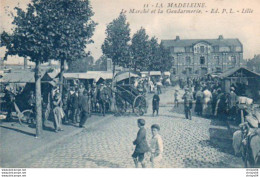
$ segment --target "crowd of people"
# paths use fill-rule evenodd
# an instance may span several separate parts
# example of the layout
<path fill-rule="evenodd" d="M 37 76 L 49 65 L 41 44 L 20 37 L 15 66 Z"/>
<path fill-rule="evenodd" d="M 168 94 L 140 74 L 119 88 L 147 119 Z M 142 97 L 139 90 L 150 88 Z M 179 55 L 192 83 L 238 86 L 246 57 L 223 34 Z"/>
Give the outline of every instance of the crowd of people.
<path fill-rule="evenodd" d="M 52 107 L 54 119 L 55 131 L 57 132 L 61 130 L 61 123 L 68 124 L 68 123 L 77 124 L 82 128 L 85 127 L 86 120 L 90 117 L 93 112 L 101 113 L 104 117 L 107 111 L 109 111 L 111 103 L 111 93 L 108 87 L 103 83 L 98 84 L 94 83 L 87 88 L 83 83 L 79 83 L 73 86 L 65 85 L 62 96 L 59 94 L 59 87 L 53 88 L 52 95 Z"/>
<path fill-rule="evenodd" d="M 234 85 L 230 87 L 230 92 L 226 92 L 222 90 L 221 83 L 218 78 L 205 77 L 197 78 L 187 78 L 187 80 L 181 79 L 179 81 L 180 88 L 185 90 L 185 93 L 182 98 L 183 99 L 185 116 L 187 119 L 191 119 L 191 110 L 195 102 L 194 112 L 199 116 L 202 116 L 208 118 L 216 118 L 222 120 L 231 119 L 236 120 L 238 115 L 237 105 L 238 103 L 238 97 L 237 92 Z M 178 98 L 178 90 L 175 90 L 174 97 L 174 104 L 176 108 L 180 101 Z"/>

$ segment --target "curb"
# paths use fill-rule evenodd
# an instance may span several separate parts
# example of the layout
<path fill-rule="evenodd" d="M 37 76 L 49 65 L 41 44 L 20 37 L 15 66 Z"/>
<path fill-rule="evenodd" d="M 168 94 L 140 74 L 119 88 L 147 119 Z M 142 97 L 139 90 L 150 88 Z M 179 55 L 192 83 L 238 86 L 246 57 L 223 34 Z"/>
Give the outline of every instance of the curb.
<path fill-rule="evenodd" d="M 52 147 L 58 144 L 68 138 L 76 135 L 77 134 L 81 133 L 85 128 L 79 128 L 66 135 L 60 137 L 55 140 L 50 142 L 50 143 L 45 144 L 45 145 L 38 148 L 30 152 L 19 158 L 20 159 L 10 163 L 8 163 L 4 165 L 5 167 L 3 168 L 16 168 L 22 166 L 23 162 L 24 161 L 30 158 L 31 158 L 39 153 L 51 148 Z M 97 121 L 87 125 L 86 128 L 88 128 L 92 127 L 104 121 L 113 116 L 112 114 L 111 114 Z"/>

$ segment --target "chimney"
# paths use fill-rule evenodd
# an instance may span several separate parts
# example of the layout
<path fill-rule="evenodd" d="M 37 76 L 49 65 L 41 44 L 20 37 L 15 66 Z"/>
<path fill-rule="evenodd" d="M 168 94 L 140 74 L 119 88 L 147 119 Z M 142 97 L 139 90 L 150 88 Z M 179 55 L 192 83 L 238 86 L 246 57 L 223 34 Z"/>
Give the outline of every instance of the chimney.
<path fill-rule="evenodd" d="M 28 66 L 27 60 L 26 56 L 25 58 L 24 56 L 24 69 L 27 69 L 27 64 Z"/>
<path fill-rule="evenodd" d="M 177 41 L 180 40 L 180 37 L 178 36 L 177 35 L 175 40 Z"/>
<path fill-rule="evenodd" d="M 218 40 L 223 40 L 223 35 L 219 35 Z"/>

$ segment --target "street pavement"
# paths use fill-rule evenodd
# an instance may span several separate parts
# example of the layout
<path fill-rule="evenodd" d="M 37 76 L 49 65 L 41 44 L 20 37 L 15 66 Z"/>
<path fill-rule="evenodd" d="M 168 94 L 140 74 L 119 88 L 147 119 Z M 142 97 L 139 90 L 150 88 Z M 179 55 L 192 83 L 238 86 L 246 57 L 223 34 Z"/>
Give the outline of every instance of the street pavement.
<path fill-rule="evenodd" d="M 161 104 L 159 116 L 152 117 L 151 100 L 151 94 L 148 100 L 149 104 L 148 113 L 141 117 L 132 115 L 116 117 L 112 116 L 92 126 L 88 126 L 87 128 L 80 132 L 63 140 L 51 148 L 49 148 L 18 164 L 16 167 L 27 168 L 133 168 L 134 164 L 131 156 L 134 150 L 133 141 L 136 137 L 138 131 L 137 122 L 137 118 L 142 118 L 146 120 L 147 137 L 148 143 L 151 138 L 151 133 L 150 128 L 152 124 L 156 123 L 160 125 L 161 129 L 160 133 L 164 143 L 164 148 L 163 159 L 161 163 L 161 167 L 170 168 L 221 168 L 244 167 L 241 158 L 234 156 L 232 148 L 232 136 L 225 122 L 193 116 L 193 120 L 188 120 L 184 118 L 183 109 L 183 105 L 173 109 L 173 97 L 175 88 L 171 87 L 162 90 L 164 93 L 160 95 Z M 147 167 L 151 167 L 149 161 L 149 153 L 145 158 Z M 184 92 L 180 90 L 180 97 Z"/>

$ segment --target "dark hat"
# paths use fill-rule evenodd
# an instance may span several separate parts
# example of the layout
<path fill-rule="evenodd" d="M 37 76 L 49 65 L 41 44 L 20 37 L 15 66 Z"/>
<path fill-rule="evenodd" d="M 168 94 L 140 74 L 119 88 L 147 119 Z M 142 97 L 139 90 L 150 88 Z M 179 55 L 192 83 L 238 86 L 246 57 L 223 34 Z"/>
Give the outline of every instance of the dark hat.
<path fill-rule="evenodd" d="M 143 119 L 138 119 L 138 123 L 142 126 L 146 125 L 145 124 L 145 120 Z"/>
<path fill-rule="evenodd" d="M 153 124 L 151 127 L 151 129 L 155 128 L 156 129 L 159 131 L 160 130 L 160 126 L 157 124 Z"/>
<path fill-rule="evenodd" d="M 185 88 L 185 91 L 189 91 L 189 88 Z"/>

